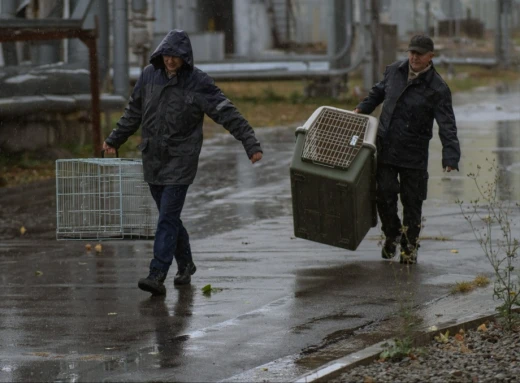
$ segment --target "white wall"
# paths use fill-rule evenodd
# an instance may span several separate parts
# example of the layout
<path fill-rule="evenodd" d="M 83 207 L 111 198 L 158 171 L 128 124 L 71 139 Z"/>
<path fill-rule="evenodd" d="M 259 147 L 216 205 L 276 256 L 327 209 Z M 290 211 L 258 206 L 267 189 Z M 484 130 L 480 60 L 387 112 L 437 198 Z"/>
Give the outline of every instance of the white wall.
<path fill-rule="evenodd" d="M 272 41 L 269 20 L 264 0 L 233 0 L 234 23 L 235 53 L 240 56 L 254 56 L 268 49 L 272 46 Z"/>

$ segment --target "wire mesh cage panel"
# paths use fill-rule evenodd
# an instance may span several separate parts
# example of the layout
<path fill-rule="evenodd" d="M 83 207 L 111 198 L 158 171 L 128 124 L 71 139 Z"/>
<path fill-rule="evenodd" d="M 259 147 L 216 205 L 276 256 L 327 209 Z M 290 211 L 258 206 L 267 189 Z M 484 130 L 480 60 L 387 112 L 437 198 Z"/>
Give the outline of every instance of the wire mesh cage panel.
<path fill-rule="evenodd" d="M 363 145 L 366 131 L 370 121 L 367 116 L 351 113 L 341 110 L 324 107 L 313 120 L 307 132 L 302 157 L 303 160 L 311 161 L 315 163 L 346 169 L 348 168 Z"/>
<path fill-rule="evenodd" d="M 88 159 L 56 160 L 56 167 L 57 239 L 104 239 L 127 238 L 148 238 L 154 236 L 158 217 L 157 209 L 154 201 L 150 194 L 147 184 L 143 181 L 142 164 L 140 160 L 114 158 L 112 159 Z"/>

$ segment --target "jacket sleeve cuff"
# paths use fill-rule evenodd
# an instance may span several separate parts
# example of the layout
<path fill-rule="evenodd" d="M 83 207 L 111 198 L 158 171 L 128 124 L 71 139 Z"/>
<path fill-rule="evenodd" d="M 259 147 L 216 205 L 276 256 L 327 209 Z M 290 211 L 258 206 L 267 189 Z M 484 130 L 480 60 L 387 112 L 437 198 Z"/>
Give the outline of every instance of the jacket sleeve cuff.
<path fill-rule="evenodd" d="M 443 169 L 449 166 L 450 167 L 455 170 L 459 171 L 458 163 L 446 160 L 443 160 L 442 163 Z"/>
<path fill-rule="evenodd" d="M 248 158 L 251 158 L 255 153 L 259 152 L 263 153 L 263 151 L 260 145 L 254 145 L 248 150 L 247 151 Z"/>
<path fill-rule="evenodd" d="M 116 148 L 114 149 L 119 149 L 119 146 L 121 145 L 118 145 L 109 137 L 105 139 L 105 142 L 112 147 Z"/>

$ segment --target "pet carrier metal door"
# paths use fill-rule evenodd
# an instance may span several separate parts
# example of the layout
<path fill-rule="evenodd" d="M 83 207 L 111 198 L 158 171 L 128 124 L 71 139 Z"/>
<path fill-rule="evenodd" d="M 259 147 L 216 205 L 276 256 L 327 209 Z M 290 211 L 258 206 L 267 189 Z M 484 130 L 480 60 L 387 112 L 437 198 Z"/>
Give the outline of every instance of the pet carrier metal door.
<path fill-rule="evenodd" d="M 377 129 L 377 119 L 370 116 L 362 115 L 332 107 L 319 107 L 307 121 L 304 126 L 297 129 L 297 142 L 290 170 L 293 207 L 294 229 L 297 237 L 348 249 L 355 250 L 370 228 L 377 224 L 377 216 L 375 202 L 375 144 Z"/>
<path fill-rule="evenodd" d="M 148 189 L 148 185 L 143 181 L 142 166 L 141 160 L 113 158 L 89 159 L 57 160 L 56 167 L 57 239 L 143 238 L 154 237 L 158 214 L 157 209 Z"/>

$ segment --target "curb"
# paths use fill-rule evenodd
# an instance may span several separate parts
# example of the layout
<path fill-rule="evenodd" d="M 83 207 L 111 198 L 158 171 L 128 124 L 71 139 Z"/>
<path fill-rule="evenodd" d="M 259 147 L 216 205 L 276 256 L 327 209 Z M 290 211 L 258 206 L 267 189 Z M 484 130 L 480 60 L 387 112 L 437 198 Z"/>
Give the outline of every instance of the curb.
<path fill-rule="evenodd" d="M 364 349 L 333 361 L 298 378 L 294 383 L 307 383 L 324 381 L 335 378 L 339 375 L 360 365 L 366 365 L 378 359 L 379 355 L 382 351 L 384 344 L 393 344 L 394 340 L 386 340 L 368 347 Z M 474 329 L 484 322 L 497 317 L 497 314 L 486 314 L 476 318 L 440 328 L 433 326 L 429 327 L 431 330 L 418 334 L 414 339 L 413 343 L 415 347 L 420 347 L 425 345 L 430 342 L 437 334 L 441 333 L 457 331 L 461 329 L 466 330 Z M 520 311 L 519 309 L 514 311 Z"/>

